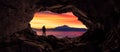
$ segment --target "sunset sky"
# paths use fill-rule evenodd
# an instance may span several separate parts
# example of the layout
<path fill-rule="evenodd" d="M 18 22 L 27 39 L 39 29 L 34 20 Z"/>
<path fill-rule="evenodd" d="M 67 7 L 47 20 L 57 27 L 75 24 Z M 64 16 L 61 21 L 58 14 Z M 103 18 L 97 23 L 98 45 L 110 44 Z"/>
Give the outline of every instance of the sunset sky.
<path fill-rule="evenodd" d="M 69 27 L 82 28 L 86 28 L 81 22 L 76 19 L 78 18 L 71 13 L 73 12 L 63 13 L 61 14 L 53 13 L 49 11 L 42 11 L 44 12 L 39 12 L 34 14 L 34 18 L 33 19 L 30 23 L 32 28 L 34 28 L 41 29 L 44 24 L 46 27 L 47 28 L 53 28 L 64 25 L 68 25 Z"/>

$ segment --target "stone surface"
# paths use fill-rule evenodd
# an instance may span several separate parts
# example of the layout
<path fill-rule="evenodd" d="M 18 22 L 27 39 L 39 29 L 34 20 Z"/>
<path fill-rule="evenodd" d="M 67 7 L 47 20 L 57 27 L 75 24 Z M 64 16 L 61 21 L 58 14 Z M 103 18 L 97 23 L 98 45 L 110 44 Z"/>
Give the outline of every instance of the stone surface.
<path fill-rule="evenodd" d="M 27 28 L 28 24 L 30 21 L 31 20 L 32 20 L 35 10 L 35 8 L 34 3 L 35 5 L 34 1 L 30 0 L 1 0 L 0 3 L 0 11 L 1 9 L 0 16 L 0 36 L 12 34 L 12 33 L 23 30 L 23 29 Z"/>
<path fill-rule="evenodd" d="M 120 40 L 120 32 L 119 34 L 120 28 L 120 5 L 119 0 L 74 0 L 76 1 L 72 0 L 0 0 L 0 39 L 0 52 L 30 52 L 28 51 L 34 52 L 36 49 L 36 52 L 49 52 L 47 51 L 56 52 L 64 52 L 62 51 L 69 52 L 76 51 L 87 52 L 98 52 L 99 49 L 99 52 L 120 52 L 120 44 L 119 46 Z M 36 36 L 35 32 L 33 32 L 29 24 L 29 23 L 32 19 L 35 12 L 38 11 L 45 11 L 43 10 L 48 10 L 57 13 L 63 13 L 71 11 L 74 15 L 78 17 L 78 20 L 82 21 L 88 28 L 88 31 L 81 37 L 76 38 L 74 39 L 76 42 L 73 41 L 73 38 L 72 40 L 68 38 L 66 39 L 60 40 L 52 36 L 48 37 L 40 37 Z M 57 46 L 52 46 L 55 44 Z M 61 48 L 59 49 L 54 49 L 56 48 Z M 74 48 L 71 50 L 69 49 Z M 58 47 L 61 46 L 63 47 Z M 82 46 L 81 44 L 82 42 Z M 83 44 L 84 43 L 86 44 Z M 26 48 L 23 48 L 24 47 Z M 7 50 L 9 51 L 6 51 Z"/>

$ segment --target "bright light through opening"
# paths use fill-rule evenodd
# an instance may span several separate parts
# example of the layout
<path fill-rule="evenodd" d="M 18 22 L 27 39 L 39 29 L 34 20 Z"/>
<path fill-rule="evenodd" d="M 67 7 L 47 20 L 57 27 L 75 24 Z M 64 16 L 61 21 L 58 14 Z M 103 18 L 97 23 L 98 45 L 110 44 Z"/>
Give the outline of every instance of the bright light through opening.
<path fill-rule="evenodd" d="M 45 24 L 46 29 L 47 27 L 47 33 L 46 31 L 47 35 L 53 35 L 59 38 L 61 38 L 66 37 L 66 36 L 71 38 L 75 37 L 80 36 L 84 33 L 85 33 L 86 29 L 87 29 L 85 25 L 81 24 L 83 23 L 79 21 L 77 17 L 72 14 L 72 12 L 63 13 L 61 14 L 53 13 L 49 11 L 42 11 L 44 12 L 39 12 L 34 14 L 34 18 L 33 19 L 30 23 L 32 28 L 36 31 L 38 35 L 42 35 L 42 30 L 41 29 Z M 73 30 L 74 28 L 74 32 Z"/>
<path fill-rule="evenodd" d="M 83 22 L 78 21 L 77 17 L 72 14 L 72 12 L 65 13 L 61 14 L 53 13 L 49 11 L 42 11 L 44 12 L 35 13 L 34 16 L 33 20 L 30 22 L 32 28 L 34 28 L 41 29 L 44 24 L 47 28 L 54 28 L 58 26 L 66 25 L 71 27 L 80 28 L 86 28 L 86 26 L 81 23 Z"/>

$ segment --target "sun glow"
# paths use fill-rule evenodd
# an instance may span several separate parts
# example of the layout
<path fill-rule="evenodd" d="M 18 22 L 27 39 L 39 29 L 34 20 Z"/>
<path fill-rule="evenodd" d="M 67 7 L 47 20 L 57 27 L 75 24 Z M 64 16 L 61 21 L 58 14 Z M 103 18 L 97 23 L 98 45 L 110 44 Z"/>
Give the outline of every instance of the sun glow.
<path fill-rule="evenodd" d="M 67 25 L 71 27 L 80 28 L 86 28 L 85 25 L 84 25 L 79 21 L 78 21 L 77 17 L 72 14 L 72 12 L 65 13 L 61 14 L 53 13 L 48 11 L 44 11 L 44 12 L 35 13 L 34 16 L 33 20 L 30 22 L 32 28 L 34 28 L 41 29 L 44 24 L 47 28 L 54 28 L 58 26 Z"/>

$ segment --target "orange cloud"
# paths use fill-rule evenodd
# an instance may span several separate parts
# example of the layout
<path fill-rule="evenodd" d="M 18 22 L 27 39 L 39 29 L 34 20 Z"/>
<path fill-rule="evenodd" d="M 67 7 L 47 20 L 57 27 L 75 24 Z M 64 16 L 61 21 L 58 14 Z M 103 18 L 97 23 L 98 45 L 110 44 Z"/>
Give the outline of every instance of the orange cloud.
<path fill-rule="evenodd" d="M 67 25 L 71 27 L 82 28 L 86 28 L 81 22 L 76 19 L 78 18 L 71 13 L 71 12 L 60 14 L 53 13 L 49 12 L 41 12 L 39 13 L 35 13 L 33 20 L 30 22 L 32 28 L 40 28 L 38 29 L 42 28 L 43 24 L 44 25 L 48 28 L 54 28 L 58 26 L 65 25 Z"/>

